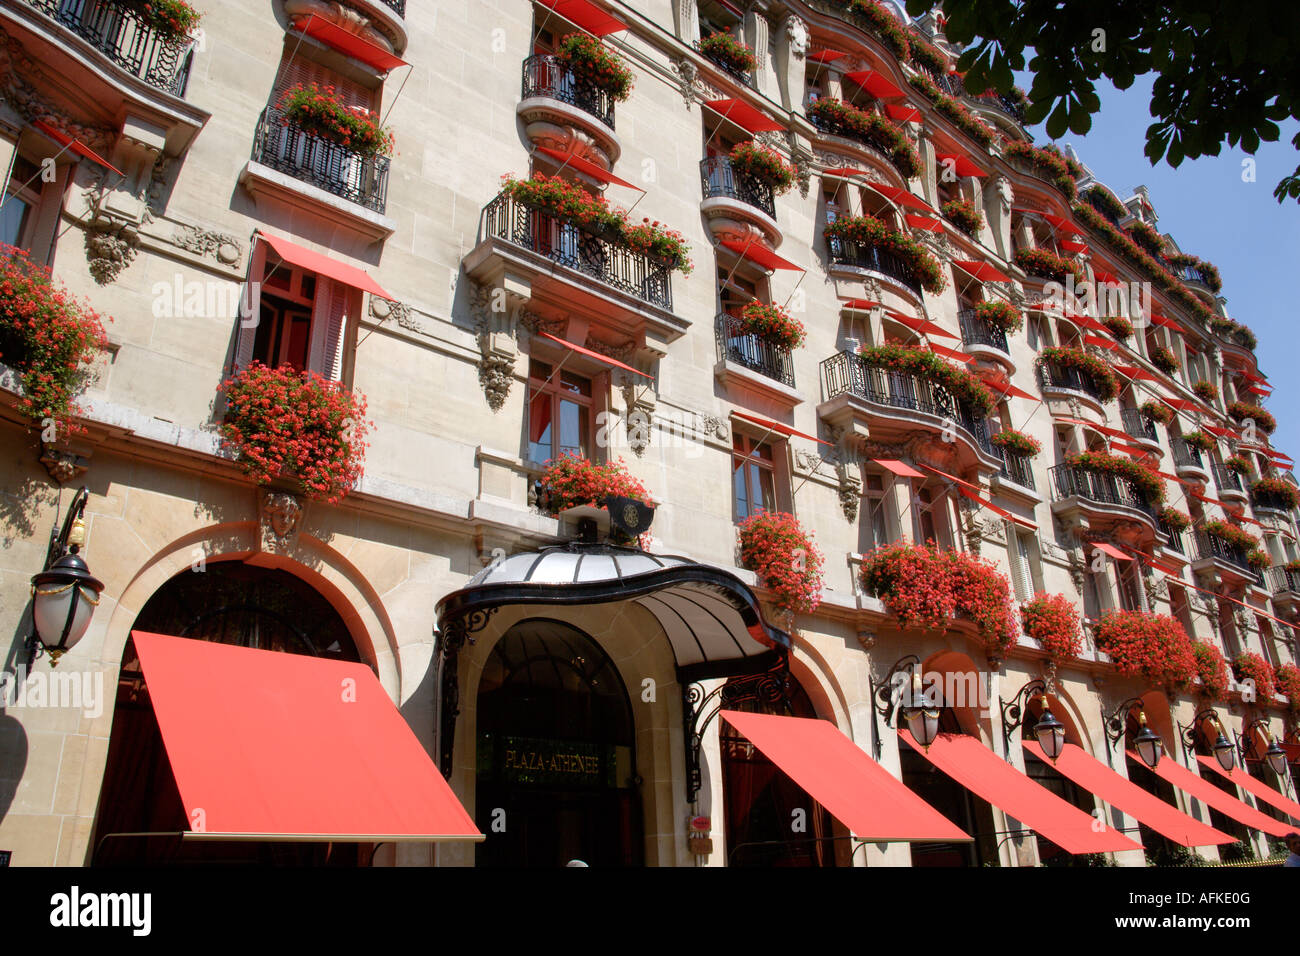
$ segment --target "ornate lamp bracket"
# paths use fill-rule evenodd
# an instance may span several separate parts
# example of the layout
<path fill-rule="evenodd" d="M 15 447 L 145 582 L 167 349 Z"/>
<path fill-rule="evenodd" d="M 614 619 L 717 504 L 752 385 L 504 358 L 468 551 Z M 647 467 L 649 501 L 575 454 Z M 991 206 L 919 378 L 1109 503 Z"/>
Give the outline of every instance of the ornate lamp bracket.
<path fill-rule="evenodd" d="M 471 635 L 483 629 L 498 609 L 494 606 L 460 613 L 442 622 L 441 628 L 435 632 L 435 653 L 438 659 L 440 708 L 439 739 L 439 766 L 444 778 L 450 779 L 454 750 L 454 739 L 456 720 L 460 713 L 459 700 L 458 655 L 467 642 L 473 643 Z"/>

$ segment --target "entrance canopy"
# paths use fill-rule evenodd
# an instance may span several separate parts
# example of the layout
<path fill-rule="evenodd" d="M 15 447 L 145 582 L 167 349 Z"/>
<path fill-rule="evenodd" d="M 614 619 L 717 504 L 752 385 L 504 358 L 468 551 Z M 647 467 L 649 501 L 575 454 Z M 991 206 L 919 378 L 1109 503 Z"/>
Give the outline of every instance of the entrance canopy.
<path fill-rule="evenodd" d="M 181 835 L 189 839 L 339 842 L 439 841 L 484 839 L 370 669 L 360 664 L 138 632 L 132 635 L 190 829 Z"/>
<path fill-rule="evenodd" d="M 1275 836 L 1284 836 L 1294 828 L 1270 817 L 1247 805 L 1218 787 L 1210 781 L 1197 775 L 1172 759 L 1161 759 L 1153 771 L 1173 785 L 1224 814 L 1250 827 Z M 1129 756 L 1135 760 L 1140 760 L 1136 753 L 1129 751 Z"/>
<path fill-rule="evenodd" d="M 1230 772 L 1225 773 L 1216 760 L 1212 760 L 1202 755 L 1198 755 L 1198 762 L 1249 792 L 1259 801 L 1267 803 L 1287 814 L 1293 822 L 1300 823 L 1300 805 L 1254 777 L 1244 768 L 1236 767 Z"/>
<path fill-rule="evenodd" d="M 790 636 L 764 622 L 757 599 L 745 583 L 731 573 L 681 557 L 649 554 L 636 549 L 573 542 L 562 546 L 514 555 L 479 572 L 465 587 L 441 599 L 436 609 L 441 628 L 446 631 L 467 620 L 481 625 L 492 611 L 507 605 L 571 606 L 630 601 L 650 611 L 661 625 L 671 645 L 681 677 L 687 681 L 759 672 L 772 666 L 790 646 Z"/>
<path fill-rule="evenodd" d="M 910 841 L 970 842 L 971 838 L 870 758 L 829 721 L 722 710 L 719 714 L 856 836 L 874 842 Z"/>

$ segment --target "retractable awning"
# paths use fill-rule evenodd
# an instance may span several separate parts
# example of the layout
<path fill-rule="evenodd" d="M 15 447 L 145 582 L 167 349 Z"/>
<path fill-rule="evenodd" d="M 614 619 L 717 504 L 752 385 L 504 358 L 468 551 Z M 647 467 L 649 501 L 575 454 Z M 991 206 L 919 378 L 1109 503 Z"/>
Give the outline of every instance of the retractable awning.
<path fill-rule="evenodd" d="M 751 239 L 745 242 L 737 240 L 721 240 L 720 245 L 768 271 L 783 270 L 797 271 L 804 272 L 803 268 L 781 257 L 764 245 Z"/>
<path fill-rule="evenodd" d="M 812 61 L 824 64 L 848 55 L 844 52 L 828 48 L 811 51 L 807 54 L 807 58 Z"/>
<path fill-rule="evenodd" d="M 960 154 L 952 154 L 936 153 L 936 158 L 942 163 L 952 162 L 952 168 L 956 175 L 963 177 L 985 178 L 989 174 L 965 156 Z"/>
<path fill-rule="evenodd" d="M 706 101 L 703 105 L 751 133 L 783 130 L 783 125 L 770 118 L 758 109 L 739 99 L 729 98 L 710 101 Z"/>
<path fill-rule="evenodd" d="M 874 842 L 970 842 L 971 838 L 879 765 L 829 721 L 722 710 L 720 715 L 856 836 Z"/>
<path fill-rule="evenodd" d="M 293 25 L 294 30 L 316 39 L 335 50 L 361 62 L 377 71 L 387 72 L 400 66 L 408 65 L 404 60 L 389 51 L 314 14 L 309 14 L 304 18 L 300 17 Z"/>
<path fill-rule="evenodd" d="M 933 214 L 934 210 L 919 197 L 908 190 L 883 183 L 867 182 L 863 185 L 901 205 L 909 207 L 925 213 Z"/>
<path fill-rule="evenodd" d="M 897 476 L 908 478 L 915 477 L 924 479 L 926 476 L 922 473 L 914 469 L 910 466 L 898 460 L 888 459 L 872 459 L 878 464 L 885 468 Z"/>
<path fill-rule="evenodd" d="M 905 92 L 882 74 L 873 70 L 862 70 L 844 74 L 844 78 L 850 80 L 877 99 L 893 99 L 905 97 Z"/>
<path fill-rule="evenodd" d="M 645 193 L 645 190 L 617 176 L 600 166 L 575 154 L 547 147 L 537 146 L 537 151 L 554 159 L 561 164 L 599 181 L 608 184 L 615 184 L 640 191 Z"/>
<path fill-rule="evenodd" d="M 958 335 L 946 330 L 929 320 L 911 316 L 886 308 L 886 313 L 896 320 L 914 331 L 934 337 L 942 337 L 960 340 Z"/>
<path fill-rule="evenodd" d="M 1037 742 L 1025 740 L 1023 747 L 1039 760 L 1052 766 L 1063 775 L 1084 789 L 1133 817 L 1175 843 L 1188 847 L 1234 843 L 1237 839 L 1198 821 L 1133 783 L 1091 756 L 1075 744 L 1066 743 L 1060 756 L 1054 763 L 1046 756 Z"/>
<path fill-rule="evenodd" d="M 781 423 L 733 410 L 732 415 L 736 417 L 772 430 L 788 436 L 804 438 L 828 446 L 832 444 L 814 436 L 803 433 Z"/>
<path fill-rule="evenodd" d="M 1010 278 L 989 263 L 984 262 L 956 260 L 952 263 L 979 281 L 984 282 L 1011 282 Z"/>
<path fill-rule="evenodd" d="M 588 357 L 608 366 L 618 368 L 640 376 L 653 379 L 653 376 L 632 367 L 616 359 L 599 353 L 585 347 L 560 338 L 550 333 L 542 331 L 541 336 L 560 345 L 569 350 Z"/>
<path fill-rule="evenodd" d="M 298 245 L 288 240 L 258 231 L 254 236 L 266 241 L 283 260 L 297 266 L 389 300 L 395 298 L 364 271 Z"/>
<path fill-rule="evenodd" d="M 598 37 L 626 30 L 628 26 L 624 22 L 588 0 L 537 0 L 543 6 L 552 10 L 561 17 L 581 29 Z"/>
<path fill-rule="evenodd" d="M 940 733 L 927 751 L 915 742 L 907 730 L 899 730 L 899 737 L 938 768 L 967 789 L 1072 854 L 1098 853 L 1142 849 L 1140 845 L 1112 829 L 1097 831 L 1095 818 L 1060 798 L 1012 767 L 972 736 Z"/>
<path fill-rule="evenodd" d="M 1160 777 L 1209 806 L 1250 827 L 1275 836 L 1283 836 L 1295 828 L 1274 819 L 1250 807 L 1213 784 L 1184 767 L 1175 760 L 1166 758 L 1159 761 L 1154 771 Z M 1138 755 L 1129 750 L 1129 757 L 1140 762 Z"/>
<path fill-rule="evenodd" d="M 372 671 L 360 664 L 139 632 L 132 634 L 173 775 L 191 828 L 182 834 L 186 839 L 345 842 L 484 840 Z"/>
<path fill-rule="evenodd" d="M 1201 765 L 1209 768 L 1253 795 L 1257 800 L 1261 800 L 1289 815 L 1294 823 L 1300 826 L 1300 805 L 1256 778 L 1239 766 L 1234 768 L 1230 773 L 1225 773 L 1216 761 L 1198 754 L 1198 761 Z"/>
<path fill-rule="evenodd" d="M 125 177 L 123 173 L 80 141 L 63 133 L 44 121 L 38 119 L 33 121 L 32 126 L 62 147 L 74 153 L 116 173 L 121 177 Z"/>
<path fill-rule="evenodd" d="M 1094 549 L 1098 550 L 1117 560 L 1123 561 L 1127 562 L 1133 560 L 1131 556 L 1104 542 L 1091 542 Z"/>
<path fill-rule="evenodd" d="M 891 119 L 900 122 L 920 122 L 922 118 L 922 112 L 914 106 L 898 104 L 888 103 L 884 107 L 887 114 Z"/>

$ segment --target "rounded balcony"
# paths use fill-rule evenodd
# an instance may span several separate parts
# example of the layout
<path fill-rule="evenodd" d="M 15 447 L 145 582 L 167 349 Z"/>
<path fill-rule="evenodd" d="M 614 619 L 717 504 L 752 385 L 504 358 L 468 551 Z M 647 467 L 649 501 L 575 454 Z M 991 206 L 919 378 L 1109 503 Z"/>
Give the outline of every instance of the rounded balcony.
<path fill-rule="evenodd" d="M 772 249 L 778 248 L 784 239 L 775 217 L 775 194 L 771 185 L 736 170 L 727 156 L 712 156 L 701 161 L 700 168 L 703 199 L 700 208 L 715 239 L 719 241 L 726 239 L 744 242 L 751 238 L 759 239 Z"/>
<path fill-rule="evenodd" d="M 964 352 L 978 359 L 994 363 L 1004 369 L 1009 376 L 1015 374 L 1017 368 L 1011 358 L 1006 332 L 1001 328 L 985 320 L 979 318 L 974 309 L 966 309 L 958 312 L 958 322 L 961 332 Z"/>
<path fill-rule="evenodd" d="M 604 91 L 577 78 L 551 54 L 531 56 L 523 61 L 521 99 L 516 111 L 525 128 L 525 132 L 534 145 L 576 153 L 606 169 L 611 169 L 621 155 L 621 144 L 615 132 L 614 100 Z"/>

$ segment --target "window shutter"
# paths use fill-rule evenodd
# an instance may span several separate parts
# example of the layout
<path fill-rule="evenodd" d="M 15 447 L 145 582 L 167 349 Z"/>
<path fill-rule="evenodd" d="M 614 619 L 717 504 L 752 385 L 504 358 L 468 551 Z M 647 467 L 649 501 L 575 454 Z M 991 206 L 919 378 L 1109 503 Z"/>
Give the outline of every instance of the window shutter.
<path fill-rule="evenodd" d="M 252 359 L 258 325 L 260 321 L 260 298 L 261 280 L 265 272 L 267 243 L 259 239 L 254 245 L 250 258 L 248 276 L 240 295 L 236 319 L 237 324 L 234 368 L 239 369 L 249 364 Z"/>
<path fill-rule="evenodd" d="M 1027 568 L 1024 560 L 1020 535 L 1015 529 L 1014 523 L 1008 520 L 1005 524 L 1007 533 L 1009 562 L 1012 570 L 1012 576 L 1015 594 L 1017 601 L 1023 602 L 1029 599 L 1032 595 L 1027 586 L 1026 577 Z"/>
<path fill-rule="evenodd" d="M 313 312 L 312 343 L 310 354 L 310 368 L 330 380 L 341 380 L 343 373 L 347 315 L 349 311 L 354 291 L 350 286 L 318 276 L 318 288 Z"/>

